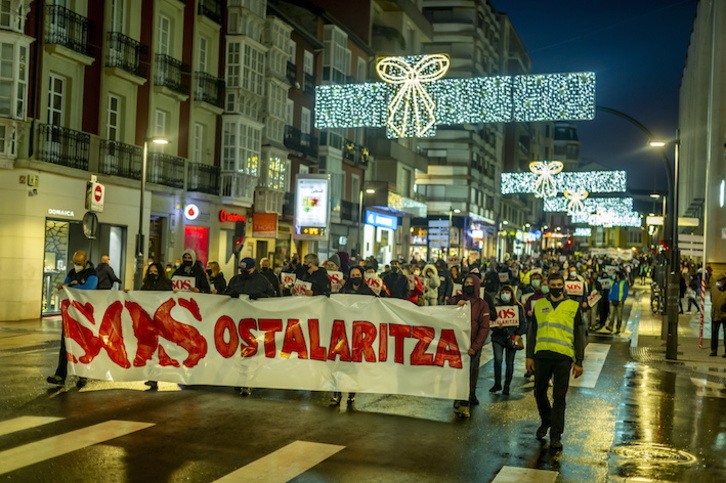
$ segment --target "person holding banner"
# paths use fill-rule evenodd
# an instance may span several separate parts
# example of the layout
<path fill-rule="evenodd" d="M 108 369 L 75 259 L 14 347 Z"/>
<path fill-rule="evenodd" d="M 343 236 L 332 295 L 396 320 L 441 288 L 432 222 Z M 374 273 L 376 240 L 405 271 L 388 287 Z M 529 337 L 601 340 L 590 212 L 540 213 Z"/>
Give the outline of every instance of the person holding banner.
<path fill-rule="evenodd" d="M 303 274 L 302 281 L 311 283 L 311 289 L 306 291 L 306 296 L 315 296 L 322 295 L 329 296 L 331 292 L 331 283 L 326 270 L 319 266 L 319 259 L 317 255 L 312 253 L 307 253 L 303 259 L 303 263 L 307 270 Z"/>
<path fill-rule="evenodd" d="M 182 265 L 176 270 L 172 276 L 172 283 L 175 292 L 182 291 L 188 291 L 196 293 L 211 293 L 210 287 L 205 270 L 197 263 L 197 257 L 194 249 L 187 249 L 183 251 L 182 261 Z"/>
<path fill-rule="evenodd" d="M 489 392 L 495 392 L 502 390 L 502 395 L 509 395 L 514 371 L 514 361 L 517 351 L 512 343 L 520 344 L 522 335 L 527 332 L 527 320 L 522 305 L 516 300 L 514 288 L 510 285 L 503 285 L 500 290 L 500 294 L 496 304 L 497 310 L 497 316 L 496 321 L 491 323 L 491 339 L 494 358 L 494 369 L 495 383 Z M 506 352 L 506 367 L 505 380 L 503 388 L 501 382 L 501 373 L 503 357 Z"/>
<path fill-rule="evenodd" d="M 577 378 L 582 375 L 586 335 L 578 303 L 565 296 L 563 275 L 557 273 L 549 276 L 548 283 L 550 292 L 548 296 L 537 301 L 534 307 L 534 317 L 528 328 L 526 366 L 528 371 L 535 371 L 535 396 L 541 420 L 541 424 L 536 433 L 537 440 L 543 441 L 549 429 L 552 451 L 562 451 L 561 435 L 564 431 L 566 398 L 569 381 L 570 371 Z M 547 393 L 550 379 L 553 379 L 553 404 L 551 404 Z"/>
<path fill-rule="evenodd" d="M 142 291 L 172 291 L 173 289 L 171 282 L 166 275 L 162 265 L 159 263 L 152 263 L 148 268 L 140 289 Z M 158 382 L 155 380 L 147 380 L 144 384 L 149 387 L 148 391 L 158 391 Z"/>
<path fill-rule="evenodd" d="M 222 294 L 225 292 L 227 285 L 224 275 L 218 263 L 214 261 L 209 261 L 207 264 L 207 271 L 209 283 L 210 283 L 211 293 L 216 294 Z"/>
<path fill-rule="evenodd" d="M 225 294 L 233 298 L 239 298 L 239 295 L 248 295 L 252 301 L 261 298 L 266 298 L 274 296 L 274 292 L 272 286 L 265 276 L 256 271 L 256 264 L 253 258 L 246 257 L 241 260 L 239 266 L 240 270 L 240 274 L 234 276 L 229 282 Z"/>
<path fill-rule="evenodd" d="M 447 305 L 462 305 L 471 304 L 471 345 L 467 352 L 471 356 L 470 367 L 470 386 L 469 399 L 464 401 L 458 400 L 454 402 L 454 408 L 458 410 L 459 417 L 470 418 L 470 404 L 477 405 L 478 401 L 476 394 L 477 382 L 479 374 L 479 364 L 482 348 L 488 336 L 490 327 L 490 308 L 486 301 L 480 297 L 480 287 L 481 283 L 479 277 L 472 275 L 468 275 L 464 282 L 461 295 L 452 296 L 449 300 Z"/>

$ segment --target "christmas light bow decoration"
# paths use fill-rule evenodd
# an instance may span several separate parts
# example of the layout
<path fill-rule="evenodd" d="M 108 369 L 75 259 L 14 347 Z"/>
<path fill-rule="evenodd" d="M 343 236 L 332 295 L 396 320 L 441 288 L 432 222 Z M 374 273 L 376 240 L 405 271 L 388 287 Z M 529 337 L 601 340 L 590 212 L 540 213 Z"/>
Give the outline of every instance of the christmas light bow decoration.
<path fill-rule="evenodd" d="M 581 189 L 576 191 L 564 190 L 563 194 L 566 199 L 568 199 L 568 202 L 566 206 L 567 212 L 571 215 L 586 211 L 583 202 L 589 195 L 588 191 Z"/>
<path fill-rule="evenodd" d="M 534 189 L 535 196 L 541 198 L 550 198 L 556 196 L 557 192 L 557 186 L 553 176 L 561 172 L 563 168 L 563 163 L 559 161 L 537 161 L 530 163 L 529 167 L 531 172 L 538 176 L 535 182 Z"/>
<path fill-rule="evenodd" d="M 411 65 L 403 57 L 387 57 L 380 60 L 377 65 L 377 70 L 381 79 L 390 84 L 399 85 L 398 91 L 388 104 L 386 128 L 397 137 L 408 137 L 412 136 L 423 137 L 433 135 L 436 123 L 435 110 L 436 104 L 429 93 L 425 84 L 433 82 L 442 78 L 448 70 L 450 63 L 448 56 L 441 54 L 423 55 L 415 64 Z"/>

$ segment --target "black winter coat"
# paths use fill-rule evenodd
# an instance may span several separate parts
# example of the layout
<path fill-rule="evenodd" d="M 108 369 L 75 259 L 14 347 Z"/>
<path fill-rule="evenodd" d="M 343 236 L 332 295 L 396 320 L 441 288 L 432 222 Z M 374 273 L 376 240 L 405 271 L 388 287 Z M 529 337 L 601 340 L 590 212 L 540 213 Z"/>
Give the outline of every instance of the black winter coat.
<path fill-rule="evenodd" d="M 272 297 L 274 293 L 271 284 L 263 275 L 255 271 L 245 278 L 242 274 L 235 275 L 230 281 L 224 294 L 238 299 L 240 295 L 248 295 L 252 301 L 261 298 L 265 298 Z"/>

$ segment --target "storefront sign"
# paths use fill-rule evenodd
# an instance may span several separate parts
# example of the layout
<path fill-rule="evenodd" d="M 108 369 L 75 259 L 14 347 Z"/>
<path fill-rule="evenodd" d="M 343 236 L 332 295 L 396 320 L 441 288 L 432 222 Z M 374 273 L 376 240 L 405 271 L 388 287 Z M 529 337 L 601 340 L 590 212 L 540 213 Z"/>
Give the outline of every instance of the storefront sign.
<path fill-rule="evenodd" d="M 275 239 L 277 236 L 277 214 L 273 213 L 270 214 L 266 213 L 253 213 L 253 237 L 258 238 L 270 238 Z"/>
<path fill-rule="evenodd" d="M 184 208 L 184 216 L 186 220 L 192 221 L 197 219 L 200 213 L 200 211 L 197 205 L 193 204 L 187 204 Z"/>
<path fill-rule="evenodd" d="M 273 299 L 253 301 L 208 294 L 172 294 L 165 292 L 86 291 L 63 289 L 62 317 L 70 374 L 108 381 L 141 381 L 151 379 L 188 385 L 202 384 L 314 391 L 346 391 L 364 393 L 403 394 L 421 397 L 467 399 L 469 392 L 470 307 L 419 307 L 406 301 L 358 295 L 334 295 L 330 297 L 289 297 L 283 305 Z"/>
<path fill-rule="evenodd" d="M 395 216 L 386 215 L 376 212 L 366 210 L 366 223 L 370 225 L 393 230 L 396 230 L 398 225 L 398 218 Z"/>
<path fill-rule="evenodd" d="M 519 324 L 519 306 L 501 306 L 497 308 L 497 319 L 489 324 L 493 327 L 517 327 Z"/>
<path fill-rule="evenodd" d="M 228 213 L 225 209 L 221 209 L 219 213 L 219 219 L 222 223 L 226 222 L 230 222 L 234 223 L 238 221 L 246 221 L 245 216 L 240 215 L 237 213 Z"/>
<path fill-rule="evenodd" d="M 294 238 L 299 239 L 319 240 L 327 238 L 327 231 L 329 222 L 330 192 L 329 188 L 330 182 L 328 175 L 298 175 L 296 183 L 295 222 Z"/>
<path fill-rule="evenodd" d="M 52 208 L 48 210 L 48 214 L 51 215 L 62 216 L 71 217 L 75 217 L 74 211 L 70 210 L 64 210 L 52 209 Z"/>

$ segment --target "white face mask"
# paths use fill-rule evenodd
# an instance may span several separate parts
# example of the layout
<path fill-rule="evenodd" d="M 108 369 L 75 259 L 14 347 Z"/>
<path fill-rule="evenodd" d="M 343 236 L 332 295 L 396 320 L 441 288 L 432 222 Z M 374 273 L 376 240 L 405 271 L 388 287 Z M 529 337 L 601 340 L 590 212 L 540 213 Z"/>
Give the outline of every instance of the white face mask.
<path fill-rule="evenodd" d="M 501 296 L 502 301 L 507 302 L 509 302 L 511 299 L 511 294 L 509 293 L 502 293 Z"/>
<path fill-rule="evenodd" d="M 84 266 L 82 265 L 74 264 L 75 271 L 76 273 L 80 273 L 84 268 Z"/>

